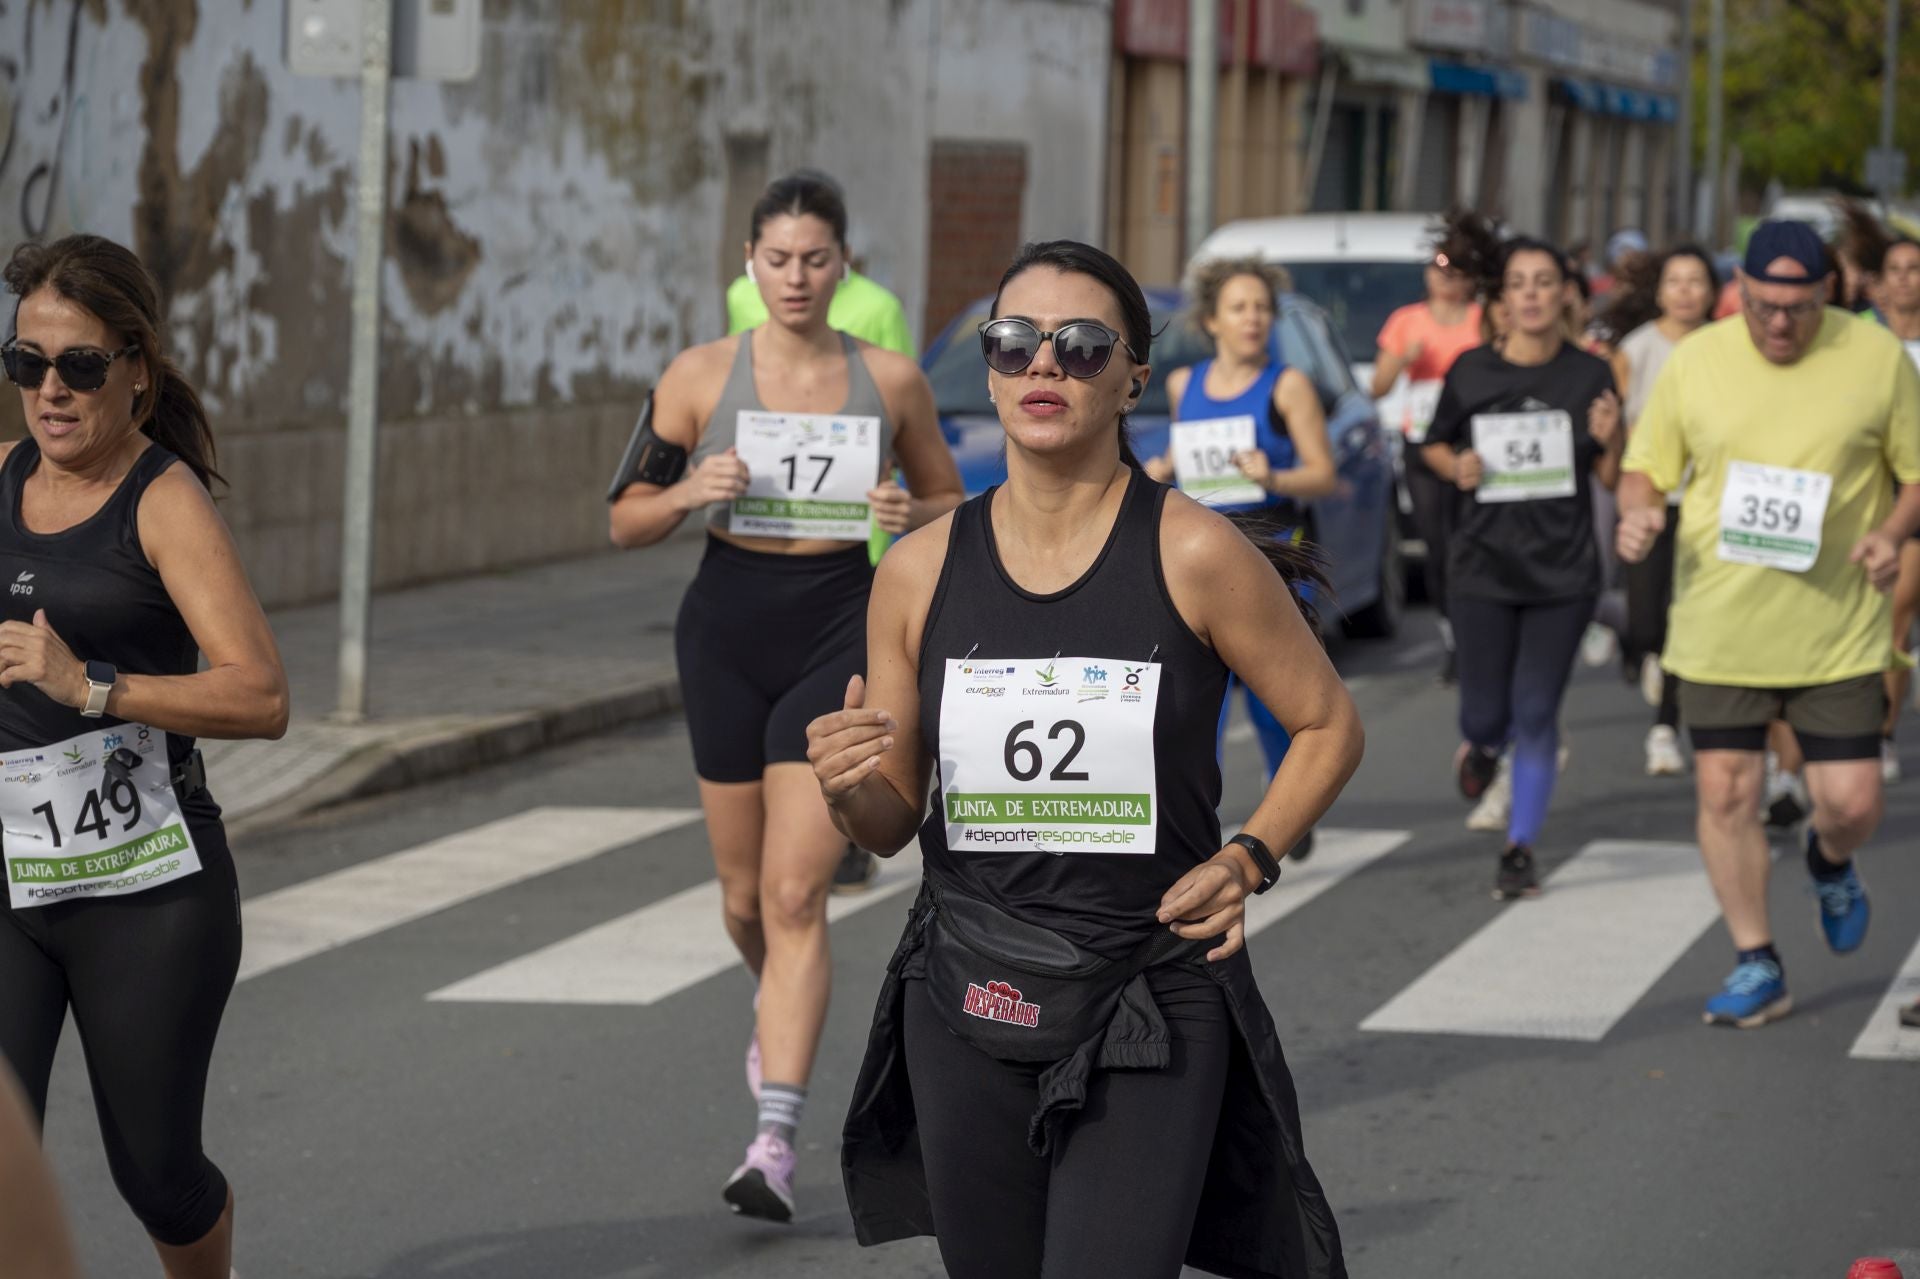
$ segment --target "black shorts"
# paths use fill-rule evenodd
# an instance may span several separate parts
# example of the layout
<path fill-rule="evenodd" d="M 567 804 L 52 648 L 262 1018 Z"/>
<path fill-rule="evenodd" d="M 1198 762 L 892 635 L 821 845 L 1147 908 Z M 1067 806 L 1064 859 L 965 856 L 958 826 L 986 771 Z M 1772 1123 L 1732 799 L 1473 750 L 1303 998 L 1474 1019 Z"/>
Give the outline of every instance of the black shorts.
<path fill-rule="evenodd" d="M 1681 681 L 1678 694 L 1681 716 L 1689 728 L 1694 750 L 1764 751 L 1767 724 L 1782 719 L 1794 730 L 1806 759 L 1814 763 L 1879 759 L 1881 750 L 1881 731 L 1887 708 L 1884 677 L 1878 673 L 1830 683 L 1793 688 L 1756 688 Z"/>
<path fill-rule="evenodd" d="M 822 555 L 787 555 L 750 551 L 710 537 L 701 565 L 683 600 L 675 631 L 676 655 L 697 775 L 713 783 L 759 782 L 769 764 L 806 760 L 806 728 L 813 719 L 842 707 L 849 678 L 865 671 L 866 606 L 873 576 L 866 543 Z"/>

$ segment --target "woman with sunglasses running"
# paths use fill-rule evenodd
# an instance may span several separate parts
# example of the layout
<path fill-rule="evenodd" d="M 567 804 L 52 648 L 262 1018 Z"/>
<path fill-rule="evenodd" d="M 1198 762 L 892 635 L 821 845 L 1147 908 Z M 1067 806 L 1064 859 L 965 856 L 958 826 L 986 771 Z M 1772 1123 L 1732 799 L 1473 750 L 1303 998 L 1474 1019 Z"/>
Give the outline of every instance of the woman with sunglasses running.
<path fill-rule="evenodd" d="M 704 512 L 708 548 L 678 615 L 676 653 L 700 794 L 722 892 L 725 927 L 759 985 L 746 1070 L 758 1110 L 756 1133 L 722 1193 L 737 1213 L 782 1223 L 793 1219 L 794 1140 L 827 1007 L 831 975 L 825 900 L 846 842 L 831 821 L 806 763 L 806 725 L 838 704 L 848 678 L 865 667 L 865 614 L 873 570 L 868 559 L 869 519 L 895 534 L 919 527 L 960 503 L 961 482 L 938 426 L 930 388 L 913 360 L 836 332 L 826 322 L 835 287 L 847 272 L 846 209 L 833 186 L 802 173 L 772 183 L 753 209 L 746 268 L 768 306 L 769 321 L 740 334 L 687 350 L 668 367 L 655 392 L 650 447 L 680 460 L 682 476 L 628 484 L 611 509 L 611 537 L 621 547 L 651 546 L 695 512 Z M 890 480 L 896 460 L 908 479 L 906 490 Z"/>
<path fill-rule="evenodd" d="M 1449 577 L 1449 606 L 1459 643 L 1461 747 L 1455 761 L 1459 787 L 1468 799 L 1479 799 L 1494 780 L 1502 749 L 1512 743 L 1511 806 L 1493 892 L 1500 899 L 1530 896 L 1539 891 L 1533 851 L 1555 783 L 1559 708 L 1601 585 L 1591 486 L 1616 484 L 1620 460 L 1619 402 L 1607 363 L 1568 342 L 1563 322 L 1568 265 L 1556 247 L 1525 237 L 1502 242 L 1485 227 L 1469 254 L 1486 296 L 1505 304 L 1502 340 L 1461 355 L 1447 374 L 1424 451 L 1426 463 L 1456 486 Z"/>
<path fill-rule="evenodd" d="M 848 681 L 844 707 L 810 726 L 811 760 L 836 822 L 854 841 L 888 855 L 918 837 L 927 879 L 883 988 L 842 1151 L 857 1236 L 864 1245 L 931 1232 L 954 1279 L 1175 1277 L 1184 1261 L 1215 1273 L 1330 1278 L 1346 1274 L 1332 1214 L 1304 1155 L 1292 1082 L 1243 947 L 1245 899 L 1275 882 L 1277 859 L 1332 802 L 1361 758 L 1358 714 L 1288 588 L 1314 574 L 1312 557 L 1256 525 L 1247 529 L 1148 478 L 1130 451 L 1124 425 L 1150 377 L 1148 305 L 1122 265 L 1085 244 L 1059 241 L 1027 245 L 1006 272 L 982 337 L 990 391 L 1007 436 L 1008 481 L 898 544 L 880 566 L 869 614 L 868 677 Z M 1220 768 L 1211 748 L 1229 670 L 1241 676 L 1294 737 L 1280 771 L 1232 841 L 1219 838 Z M 922 820 L 936 763 L 939 810 Z"/>
<path fill-rule="evenodd" d="M 278 738 L 287 727 L 288 690 L 274 638 L 208 490 L 218 480 L 211 431 L 197 395 L 160 347 L 160 295 L 154 279 L 128 250 L 95 236 L 16 249 L 3 276 L 19 301 L 3 364 L 20 392 L 28 434 L 0 459 L 0 579 L 10 583 L 0 627 L 0 794 L 9 900 L 0 938 L 0 1048 L 43 1121 L 54 1054 L 69 1007 L 81 1038 L 113 1181 L 151 1238 L 169 1279 L 228 1279 L 235 1203 L 226 1179 L 201 1149 L 202 1108 L 213 1046 L 237 971 L 242 940 L 236 877 L 217 805 L 207 790 L 195 738 Z"/>
<path fill-rule="evenodd" d="M 1462 220 L 1475 216 L 1458 212 L 1441 224 L 1432 256 L 1424 270 L 1425 300 L 1395 309 L 1381 329 L 1370 394 L 1377 400 L 1389 395 L 1404 373 L 1408 381 L 1399 403 L 1398 419 L 1386 425 L 1400 429 L 1404 442 L 1402 468 L 1415 524 L 1424 545 L 1423 581 L 1427 597 L 1436 612 L 1444 649 L 1439 682 L 1453 684 L 1456 670 L 1455 639 L 1447 614 L 1446 567 L 1452 491 L 1424 460 L 1421 451 L 1446 372 L 1461 353 L 1483 344 L 1482 309 L 1475 297 L 1473 277 L 1461 265 L 1470 248 Z"/>
<path fill-rule="evenodd" d="M 1174 423 L 1168 454 L 1145 462 L 1146 473 L 1158 482 L 1175 484 L 1195 499 L 1223 513 L 1244 513 L 1268 522 L 1274 537 L 1304 541 L 1308 517 L 1304 502 L 1335 491 L 1337 476 L 1319 395 L 1306 375 L 1276 359 L 1272 336 L 1281 293 L 1290 286 L 1285 270 L 1254 258 L 1214 260 L 1198 268 L 1192 286 L 1194 324 L 1215 343 L 1215 357 L 1168 374 L 1167 385 Z M 1231 675 L 1219 725 L 1223 744 L 1234 691 L 1239 688 L 1261 748 L 1269 783 L 1286 755 L 1290 739 L 1276 717 Z M 1299 860 L 1311 853 L 1311 830 L 1289 854 Z"/>

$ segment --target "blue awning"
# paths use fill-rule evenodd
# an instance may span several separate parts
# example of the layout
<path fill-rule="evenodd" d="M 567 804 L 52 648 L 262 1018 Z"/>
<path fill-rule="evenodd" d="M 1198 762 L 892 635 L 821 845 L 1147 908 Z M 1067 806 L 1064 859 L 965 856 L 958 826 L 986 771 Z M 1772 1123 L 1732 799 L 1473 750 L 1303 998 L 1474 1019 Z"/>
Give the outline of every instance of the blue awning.
<path fill-rule="evenodd" d="M 1434 59 L 1430 65 L 1431 86 L 1434 92 L 1522 100 L 1527 97 L 1527 77 L 1519 72 L 1503 68 L 1491 68 Z"/>
<path fill-rule="evenodd" d="M 1673 122 L 1677 117 L 1677 102 L 1672 96 L 1648 92 L 1600 82 L 1562 76 L 1553 81 L 1554 90 L 1576 107 L 1591 114 L 1613 116 L 1626 119 L 1660 122 Z"/>

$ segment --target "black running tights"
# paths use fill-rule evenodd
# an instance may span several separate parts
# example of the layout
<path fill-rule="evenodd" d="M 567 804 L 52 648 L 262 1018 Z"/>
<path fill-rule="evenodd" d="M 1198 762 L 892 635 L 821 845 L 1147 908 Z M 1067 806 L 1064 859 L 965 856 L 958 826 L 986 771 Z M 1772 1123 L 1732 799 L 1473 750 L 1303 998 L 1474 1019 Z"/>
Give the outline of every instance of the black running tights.
<path fill-rule="evenodd" d="M 1001 1062 L 955 1036 L 933 1006 L 922 981 L 909 981 L 903 1002 L 905 1048 L 939 1248 L 950 1279 L 1177 1279 L 1186 1253 L 1218 1123 L 1233 1040 L 1232 1024 L 1219 985 L 1202 974 L 1161 967 L 1149 979 L 1173 1037 L 1171 1063 L 1165 1071 L 1099 1071 L 1093 1076 L 1085 1109 L 1070 1121 L 1049 1157 L 1035 1157 L 1027 1145 L 1028 1120 L 1036 1108 L 1039 1065 Z"/>
<path fill-rule="evenodd" d="M 81 1039 L 105 1150 L 116 1186 L 148 1233 L 163 1245 L 184 1246 L 200 1241 L 217 1224 L 227 1201 L 228 1183 L 201 1150 L 202 1108 L 213 1045 L 239 963 L 241 935 L 236 877 L 218 826 L 195 828 L 194 839 L 204 868 L 193 876 L 138 893 L 89 901 L 61 903 L 0 913 L 0 1053 L 18 1076 L 38 1118 L 44 1124 L 51 1067 L 69 1006 Z"/>

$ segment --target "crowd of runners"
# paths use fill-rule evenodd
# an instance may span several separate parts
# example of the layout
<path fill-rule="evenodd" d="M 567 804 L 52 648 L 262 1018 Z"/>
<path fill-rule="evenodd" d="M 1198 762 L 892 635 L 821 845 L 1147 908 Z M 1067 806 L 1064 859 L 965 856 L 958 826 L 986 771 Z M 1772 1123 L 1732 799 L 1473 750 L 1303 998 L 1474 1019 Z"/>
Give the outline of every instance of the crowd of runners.
<path fill-rule="evenodd" d="M 1146 297 L 1121 262 L 1073 240 L 1029 243 L 1007 267 L 978 336 L 983 378 L 1006 435 L 1006 482 L 967 500 L 896 299 L 853 269 L 844 196 L 827 176 L 803 170 L 772 183 L 752 211 L 726 337 L 687 349 L 663 372 L 610 495 L 613 541 L 640 549 L 697 519 L 707 546 L 675 631 L 687 720 L 728 933 L 756 982 L 738 1166 L 716 1181 L 739 1214 L 791 1221 L 797 1142 L 830 993 L 826 899 L 917 839 L 926 877 L 888 971 L 841 1149 L 849 1202 L 863 1244 L 931 1233 L 955 1276 L 1175 1275 L 1183 1263 L 1224 1274 L 1345 1275 L 1335 1217 L 1308 1162 L 1293 1084 L 1243 946 L 1246 901 L 1273 885 L 1361 762 L 1362 726 L 1317 634 L 1325 564 L 1302 530 L 1337 479 L 1319 394 L 1272 339 L 1286 274 L 1261 260 L 1211 262 L 1190 281 L 1190 318 L 1214 353 L 1188 369 L 1157 368 Z M 1790 1010 L 1786 970 L 1767 908 L 1769 826 L 1792 830 L 1831 949 L 1858 949 L 1871 914 L 1857 860 L 1882 817 L 1920 581 L 1920 245 L 1853 217 L 1831 245 L 1800 222 L 1761 223 L 1729 280 L 1709 252 L 1616 236 L 1601 288 L 1560 248 L 1461 211 L 1434 225 L 1425 296 L 1386 321 L 1372 392 L 1398 391 L 1405 474 L 1461 728 L 1451 766 L 1502 900 L 1540 893 L 1535 855 L 1568 754 L 1560 710 L 1577 662 L 1613 667 L 1650 705 L 1644 760 L 1581 762 L 1695 780 L 1698 843 L 1736 954 L 1704 1019 L 1750 1029 Z M 29 438 L 0 452 L 0 572 L 18 583 L 0 620 L 0 789 L 10 901 L 0 932 L 0 1043 L 28 1115 L 43 1118 L 54 1052 L 69 1009 L 79 1027 L 115 1181 L 173 1279 L 227 1279 L 235 1195 L 199 1143 L 206 1074 L 239 951 L 233 867 L 194 739 L 280 734 L 289 700 L 273 638 L 208 494 L 220 481 L 205 412 L 164 349 L 153 277 L 126 249 L 83 235 L 17 251 L 4 274 L 17 303 L 4 369 L 21 394 Z M 1221 750 L 1237 687 L 1262 750 L 1267 789 L 1251 811 L 1222 813 Z M 1167 379 L 1178 445 L 1165 457 L 1136 457 L 1127 424 L 1154 377 Z"/>

